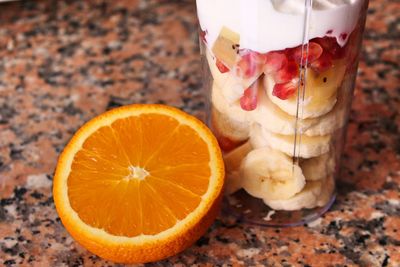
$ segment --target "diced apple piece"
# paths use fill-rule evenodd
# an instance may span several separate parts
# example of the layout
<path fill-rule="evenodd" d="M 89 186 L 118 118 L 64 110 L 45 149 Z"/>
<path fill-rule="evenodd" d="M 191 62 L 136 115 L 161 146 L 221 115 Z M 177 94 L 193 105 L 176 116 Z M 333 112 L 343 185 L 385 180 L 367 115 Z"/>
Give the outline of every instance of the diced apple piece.
<path fill-rule="evenodd" d="M 234 65 L 236 61 L 238 45 L 240 41 L 240 35 L 232 31 L 226 27 L 223 27 L 219 35 L 212 48 L 212 51 L 217 58 L 226 66 L 231 69 Z"/>

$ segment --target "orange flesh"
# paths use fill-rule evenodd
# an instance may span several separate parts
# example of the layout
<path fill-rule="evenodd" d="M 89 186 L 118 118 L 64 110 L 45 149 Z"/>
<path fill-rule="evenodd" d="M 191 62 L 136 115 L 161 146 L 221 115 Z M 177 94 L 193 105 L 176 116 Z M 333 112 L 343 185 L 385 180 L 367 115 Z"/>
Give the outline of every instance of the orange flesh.
<path fill-rule="evenodd" d="M 201 196 L 207 192 L 211 171 L 209 166 L 210 158 L 207 145 L 193 129 L 186 125 L 181 124 L 175 119 L 165 115 L 152 113 L 115 120 L 110 126 L 101 127 L 84 142 L 83 147 L 75 156 L 73 161 L 68 179 L 68 196 L 72 207 L 86 224 L 102 229 L 109 233 L 114 235 L 131 237 L 143 234 L 153 235 L 170 228 L 194 210 L 201 203 Z M 132 170 L 134 166 L 143 171 L 137 177 Z"/>

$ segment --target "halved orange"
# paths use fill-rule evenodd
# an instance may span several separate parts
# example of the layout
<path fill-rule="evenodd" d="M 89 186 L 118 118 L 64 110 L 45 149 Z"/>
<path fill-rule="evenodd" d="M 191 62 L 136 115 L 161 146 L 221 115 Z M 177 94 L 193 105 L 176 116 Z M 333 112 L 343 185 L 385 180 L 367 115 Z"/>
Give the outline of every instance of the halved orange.
<path fill-rule="evenodd" d="M 131 105 L 109 111 L 89 121 L 75 134 L 60 156 L 54 179 L 53 192 L 55 204 L 59 215 L 64 225 L 73 238 L 90 251 L 103 258 L 122 263 L 141 263 L 159 260 L 175 254 L 189 246 L 205 233 L 217 215 L 223 186 L 224 172 L 222 157 L 216 140 L 208 128 L 197 119 L 177 109 L 161 105 Z"/>

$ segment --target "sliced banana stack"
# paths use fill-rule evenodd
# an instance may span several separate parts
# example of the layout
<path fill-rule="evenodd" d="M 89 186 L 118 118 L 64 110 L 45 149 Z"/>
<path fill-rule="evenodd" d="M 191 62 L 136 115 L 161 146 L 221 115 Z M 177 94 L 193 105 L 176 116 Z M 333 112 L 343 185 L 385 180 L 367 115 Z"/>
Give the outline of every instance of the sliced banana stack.
<path fill-rule="evenodd" d="M 269 131 L 263 128 L 258 124 L 253 124 L 250 129 L 250 141 L 253 147 L 258 148 L 266 146 L 269 146 L 286 154 L 293 157 L 295 140 L 295 135 L 286 135 L 276 134 Z M 299 134 L 296 141 L 298 145 L 296 152 L 296 156 L 303 158 L 309 158 L 316 157 L 329 151 L 330 145 L 331 135 L 319 136 L 310 136 L 302 135 L 300 140 Z"/>
<path fill-rule="evenodd" d="M 246 111 L 241 108 L 238 101 L 230 104 L 225 98 L 222 93 L 221 88 L 214 82 L 212 89 L 211 96 L 213 108 L 212 115 L 213 124 L 213 128 L 221 135 L 225 137 L 229 138 L 234 141 L 242 141 L 247 139 L 249 135 L 250 122 L 250 115 L 252 111 Z"/>
<path fill-rule="evenodd" d="M 225 191 L 226 194 L 232 194 L 241 188 L 242 188 L 242 180 L 240 174 L 240 167 L 243 159 L 252 149 L 250 142 L 246 142 L 240 146 L 235 149 L 224 155 L 224 161 L 226 170 Z"/>
<path fill-rule="evenodd" d="M 242 163 L 240 173 L 243 178 L 242 183 L 243 188 L 251 195 L 257 198 L 270 200 L 289 199 L 302 190 L 305 185 L 305 178 L 299 166 L 297 165 L 293 165 L 290 157 L 279 151 L 267 147 L 263 147 L 252 151 L 245 157 Z"/>
<path fill-rule="evenodd" d="M 246 89 L 256 81 L 260 76 L 255 76 L 247 79 L 239 78 L 231 71 L 225 73 L 221 73 L 217 67 L 216 63 L 216 59 L 207 48 L 206 50 L 206 56 L 212 76 L 213 76 L 214 81 L 221 90 L 222 94 L 228 103 L 231 104 L 237 102 L 243 94 L 245 89 Z"/>
<path fill-rule="evenodd" d="M 302 105 L 302 112 L 298 112 L 301 119 L 313 118 L 321 116 L 329 112 L 334 106 L 337 100 L 337 91 L 341 84 L 345 73 L 346 67 L 343 62 L 336 62 L 335 65 L 328 70 L 320 74 L 318 74 L 310 69 L 307 70 L 305 97 L 304 103 Z M 267 89 L 267 94 L 271 101 L 278 106 L 284 111 L 290 115 L 295 116 L 297 112 L 297 94 L 293 95 L 290 99 L 283 100 L 273 95 L 273 90 L 275 83 L 272 77 L 269 74 L 264 80 L 266 91 Z M 301 91 L 299 95 L 303 95 Z"/>

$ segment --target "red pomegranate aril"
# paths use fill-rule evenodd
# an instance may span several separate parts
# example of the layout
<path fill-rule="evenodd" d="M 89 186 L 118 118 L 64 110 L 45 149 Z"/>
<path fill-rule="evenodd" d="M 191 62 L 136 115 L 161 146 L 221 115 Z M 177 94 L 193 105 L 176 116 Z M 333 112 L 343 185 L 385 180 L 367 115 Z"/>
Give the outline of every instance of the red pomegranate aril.
<path fill-rule="evenodd" d="M 338 43 L 337 42 L 335 37 L 326 37 L 322 38 L 316 38 L 312 40 L 314 41 L 321 45 L 324 51 L 325 52 L 329 52 L 332 56 L 333 59 L 340 59 L 345 57 L 345 51 L 344 47 L 340 47 Z"/>
<path fill-rule="evenodd" d="M 238 51 L 241 58 L 237 64 L 237 68 L 236 72 L 237 76 L 245 78 L 249 78 L 254 76 L 262 71 L 262 69 L 266 61 L 266 55 L 247 49 L 242 49 Z"/>
<path fill-rule="evenodd" d="M 277 52 L 273 51 L 266 54 L 266 59 L 264 68 L 264 72 L 270 74 L 268 73 L 272 73 L 276 72 L 284 67 L 288 62 L 288 60 L 285 54 L 281 52 Z"/>
<path fill-rule="evenodd" d="M 258 81 L 255 81 L 250 87 L 245 90 L 243 95 L 240 99 L 240 104 L 242 109 L 247 111 L 251 111 L 257 108 L 257 104 L 258 86 Z"/>
<path fill-rule="evenodd" d="M 314 37 L 313 42 L 317 43 L 322 47 L 324 51 L 330 51 L 337 45 L 336 38 L 334 37 L 324 37 L 322 38 L 315 38 Z"/>
<path fill-rule="evenodd" d="M 275 82 L 278 83 L 284 83 L 289 82 L 293 79 L 297 77 L 299 74 L 299 65 L 294 61 L 289 61 L 286 65 L 275 73 L 274 78 Z"/>
<path fill-rule="evenodd" d="M 333 64 L 333 56 L 328 52 L 324 52 L 319 58 L 310 65 L 312 69 L 318 73 L 321 73 L 329 69 Z"/>
<path fill-rule="evenodd" d="M 345 41 L 347 39 L 348 35 L 347 33 L 341 33 L 340 36 L 341 40 Z"/>
<path fill-rule="evenodd" d="M 249 55 L 243 55 L 237 64 L 236 69 L 236 74 L 238 77 L 247 78 L 248 78 L 254 75 L 256 71 L 256 64 L 253 62 L 251 62 L 251 59 Z"/>
<path fill-rule="evenodd" d="M 286 100 L 293 96 L 297 89 L 297 87 L 295 83 L 291 82 L 286 82 L 288 83 L 279 83 L 275 84 L 273 90 L 272 95 L 277 97 L 282 100 Z"/>
<path fill-rule="evenodd" d="M 260 58 L 251 53 L 248 53 L 243 55 L 237 64 L 236 72 L 237 76 L 245 78 L 249 78 L 254 76 L 258 73 L 261 72 L 262 66 L 263 68 L 264 63 L 260 63 L 262 62 Z"/>
<path fill-rule="evenodd" d="M 292 52 L 292 56 L 295 61 L 300 64 L 301 62 L 304 64 L 307 62 L 309 64 L 318 59 L 321 55 L 323 51 L 322 46 L 315 42 L 309 42 L 308 49 L 308 57 L 307 54 L 307 48 L 305 45 L 302 52 L 302 46 L 299 46 L 295 48 Z"/>
<path fill-rule="evenodd" d="M 217 57 L 216 61 L 216 65 L 220 72 L 223 73 L 229 72 L 229 68 L 226 66 L 225 66 L 223 62 L 221 62 Z"/>
<path fill-rule="evenodd" d="M 253 51 L 249 49 L 240 49 L 239 51 L 239 55 L 243 57 L 245 56 L 249 58 L 252 61 L 258 64 L 265 64 L 267 57 L 267 55 L 266 54 L 262 54 L 255 51 Z"/>

